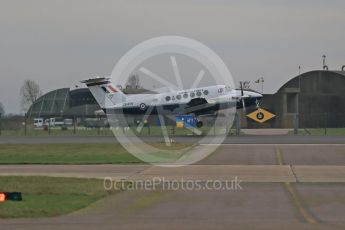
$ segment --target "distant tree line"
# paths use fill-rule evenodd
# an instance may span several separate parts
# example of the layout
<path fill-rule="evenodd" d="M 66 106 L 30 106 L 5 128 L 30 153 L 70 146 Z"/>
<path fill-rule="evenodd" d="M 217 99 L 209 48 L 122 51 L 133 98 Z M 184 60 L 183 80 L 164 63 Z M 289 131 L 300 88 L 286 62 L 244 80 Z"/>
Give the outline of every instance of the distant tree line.
<path fill-rule="evenodd" d="M 141 88 L 139 77 L 138 75 L 131 75 L 128 79 L 126 83 L 126 88 L 129 89 L 137 89 Z"/>
<path fill-rule="evenodd" d="M 5 110 L 3 105 L 0 101 L 0 114 L 3 116 L 5 114 Z"/>
<path fill-rule="evenodd" d="M 21 107 L 22 111 L 26 112 L 29 108 L 42 94 L 38 83 L 33 80 L 28 79 L 26 80 L 25 80 L 20 90 L 21 102 Z"/>

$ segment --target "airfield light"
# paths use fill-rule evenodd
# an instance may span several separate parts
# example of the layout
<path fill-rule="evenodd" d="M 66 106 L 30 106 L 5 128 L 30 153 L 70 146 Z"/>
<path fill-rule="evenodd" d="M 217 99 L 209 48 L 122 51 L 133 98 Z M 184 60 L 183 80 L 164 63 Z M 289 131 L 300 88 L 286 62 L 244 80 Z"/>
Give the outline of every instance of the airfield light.
<path fill-rule="evenodd" d="M 3 202 L 7 200 L 16 201 L 22 201 L 22 196 L 21 192 L 0 192 L 0 202 Z"/>
<path fill-rule="evenodd" d="M 6 196 L 6 200 L 17 201 L 22 201 L 22 194 L 19 192 L 9 192 L 5 193 Z"/>
<path fill-rule="evenodd" d="M 6 200 L 6 196 L 5 193 L 0 193 L 0 202 L 4 202 Z"/>

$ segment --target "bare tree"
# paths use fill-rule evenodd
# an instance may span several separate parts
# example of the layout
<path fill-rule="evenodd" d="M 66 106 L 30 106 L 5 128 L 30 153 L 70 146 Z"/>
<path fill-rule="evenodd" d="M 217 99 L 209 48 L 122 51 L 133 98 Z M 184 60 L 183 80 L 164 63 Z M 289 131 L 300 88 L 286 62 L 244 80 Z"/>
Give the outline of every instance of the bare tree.
<path fill-rule="evenodd" d="M 41 95 L 41 91 L 39 85 L 33 80 L 28 79 L 26 80 L 25 80 L 23 85 L 21 88 L 20 92 L 21 98 L 21 102 L 22 110 L 25 111 L 30 107 L 32 103 L 36 101 Z"/>
<path fill-rule="evenodd" d="M 141 88 L 140 84 L 139 77 L 138 75 L 132 75 L 132 77 L 131 75 L 127 81 L 126 86 L 126 88 L 134 89 Z"/>
<path fill-rule="evenodd" d="M 0 102 L 0 114 L 3 115 L 5 114 L 5 112 L 3 104 Z"/>

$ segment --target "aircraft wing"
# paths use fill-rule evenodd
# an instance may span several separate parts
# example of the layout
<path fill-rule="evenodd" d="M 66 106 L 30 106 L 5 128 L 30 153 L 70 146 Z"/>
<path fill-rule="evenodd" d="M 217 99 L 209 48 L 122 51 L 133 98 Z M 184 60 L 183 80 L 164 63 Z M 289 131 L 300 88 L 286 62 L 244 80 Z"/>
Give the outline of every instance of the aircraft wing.
<path fill-rule="evenodd" d="M 213 114 L 215 111 L 217 105 L 213 103 L 208 103 L 206 99 L 204 98 L 194 98 L 196 99 L 192 99 L 187 105 L 184 110 L 184 113 L 187 114 L 193 113 L 197 115 L 204 114 Z"/>

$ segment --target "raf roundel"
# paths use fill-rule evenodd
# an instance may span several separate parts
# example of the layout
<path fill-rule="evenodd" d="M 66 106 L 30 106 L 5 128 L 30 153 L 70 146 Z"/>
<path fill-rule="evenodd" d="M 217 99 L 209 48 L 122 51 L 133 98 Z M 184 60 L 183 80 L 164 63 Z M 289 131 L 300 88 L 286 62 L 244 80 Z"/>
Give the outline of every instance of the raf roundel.
<path fill-rule="evenodd" d="M 139 106 L 141 110 L 145 110 L 146 108 L 146 104 L 145 103 L 141 103 L 140 106 Z"/>

